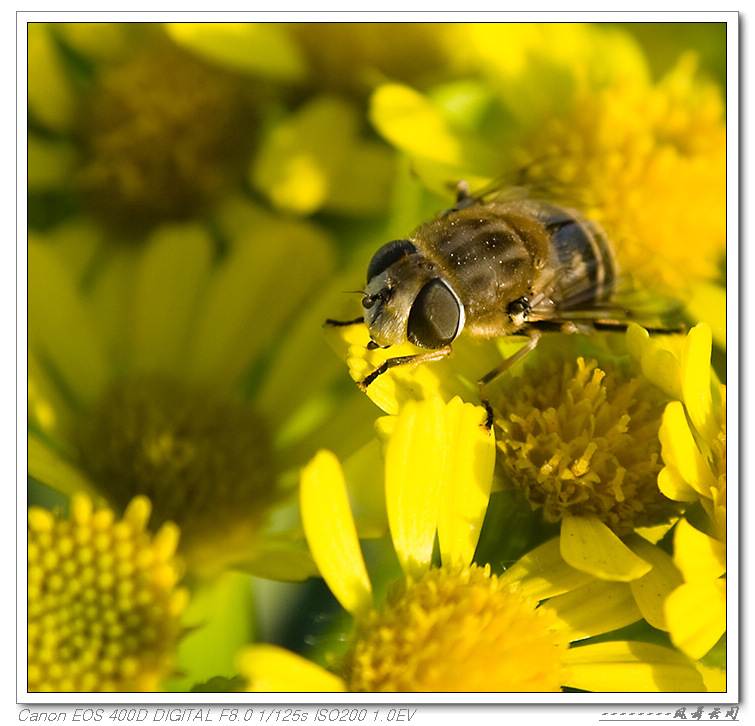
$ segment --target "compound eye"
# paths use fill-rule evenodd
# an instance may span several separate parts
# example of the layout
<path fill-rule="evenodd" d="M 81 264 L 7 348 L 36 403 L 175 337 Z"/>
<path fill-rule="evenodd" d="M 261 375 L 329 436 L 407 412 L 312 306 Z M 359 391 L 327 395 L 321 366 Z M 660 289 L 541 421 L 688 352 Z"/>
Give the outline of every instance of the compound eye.
<path fill-rule="evenodd" d="M 420 291 L 413 304 L 408 318 L 407 331 L 407 337 L 411 342 L 420 347 L 432 349 L 441 348 L 453 341 L 459 331 L 462 312 L 460 303 L 449 287 L 441 280 L 437 278 L 427 283 Z"/>
<path fill-rule="evenodd" d="M 418 250 L 414 244 L 408 240 L 396 240 L 388 243 L 379 248 L 372 258 L 368 266 L 367 273 L 367 281 L 368 283 L 376 276 L 381 274 L 397 261 L 403 257 L 417 252 Z"/>

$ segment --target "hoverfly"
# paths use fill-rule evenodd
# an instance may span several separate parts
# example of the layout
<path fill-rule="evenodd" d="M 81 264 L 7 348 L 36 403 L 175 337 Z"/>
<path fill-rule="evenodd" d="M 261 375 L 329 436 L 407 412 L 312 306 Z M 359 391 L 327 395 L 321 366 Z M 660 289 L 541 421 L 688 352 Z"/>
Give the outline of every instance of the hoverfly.
<path fill-rule="evenodd" d="M 328 320 L 327 325 L 346 325 L 364 321 L 371 337 L 368 348 L 388 348 L 408 341 L 428 352 L 386 359 L 358 384 L 364 390 L 390 367 L 438 360 L 451 354 L 451 343 L 463 332 L 478 339 L 517 334 L 529 337 L 525 345 L 478 381 L 482 401 L 490 413 L 484 386 L 533 349 L 544 330 L 577 331 L 582 322 L 596 328 L 627 329 L 622 319 L 630 315 L 613 304 L 619 275 L 614 249 L 604 231 L 577 210 L 542 200 L 528 198 L 508 199 L 495 196 L 488 200 L 471 194 L 463 181 L 457 188 L 456 205 L 438 217 L 419 226 L 407 239 L 394 240 L 379 248 L 370 261 L 362 300 L 363 318 L 344 322 Z"/>

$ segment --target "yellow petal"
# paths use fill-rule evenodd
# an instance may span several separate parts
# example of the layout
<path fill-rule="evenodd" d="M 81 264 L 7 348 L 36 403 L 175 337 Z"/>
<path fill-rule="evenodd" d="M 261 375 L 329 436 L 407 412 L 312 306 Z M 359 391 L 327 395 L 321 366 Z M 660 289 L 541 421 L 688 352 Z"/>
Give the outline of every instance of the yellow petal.
<path fill-rule="evenodd" d="M 438 361 L 417 365 L 408 364 L 395 367 L 388 372 L 380 375 L 369 385 L 366 392 L 369 398 L 387 413 L 397 413 L 405 402 L 439 397 L 447 401 L 455 394 L 445 395 L 447 391 L 442 387 L 442 379 L 448 374 L 442 364 L 447 361 Z M 365 350 L 364 346 L 370 339 L 364 327 L 365 336 L 363 345 L 349 348 L 348 361 L 350 374 L 355 381 L 360 382 L 388 358 L 408 356 L 426 352 L 407 342 L 391 348 L 389 356 L 383 349 Z"/>
<path fill-rule="evenodd" d="M 54 189 L 60 186 L 65 186 L 70 179 L 76 159 L 74 150 L 68 143 L 55 140 L 45 139 L 29 131 L 27 142 L 27 167 L 28 171 L 27 182 L 29 192 L 41 191 Z"/>
<path fill-rule="evenodd" d="M 682 389 L 680 384 L 681 368 L 679 361 L 671 352 L 662 348 L 656 340 L 650 337 L 648 331 L 633 322 L 628 328 L 626 333 L 627 347 L 630 354 L 634 359 L 639 361 L 643 375 L 672 399 L 681 400 L 682 396 Z"/>
<path fill-rule="evenodd" d="M 300 79 L 305 75 L 306 66 L 299 50 L 283 28 L 273 23 L 242 23 L 236 22 L 202 23 L 166 23 L 166 29 L 174 41 L 213 62 L 227 66 L 234 70 L 267 76 L 274 79 L 288 81 Z"/>
<path fill-rule="evenodd" d="M 561 555 L 560 540 L 556 537 L 533 550 L 521 558 L 500 576 L 500 581 L 509 584 L 520 583 L 521 590 L 525 597 L 540 600 L 562 594 L 580 587 L 593 579 L 591 575 L 580 571 L 567 564 Z"/>
<path fill-rule="evenodd" d="M 672 642 L 691 658 L 698 659 L 705 655 L 716 643 L 726 630 L 726 579 L 682 584 L 666 600 L 666 615 Z"/>
<path fill-rule="evenodd" d="M 69 408 L 63 392 L 59 390 L 55 382 L 54 372 L 48 371 L 34 354 L 30 352 L 27 355 L 27 415 L 29 426 L 49 437 L 58 440 L 65 439 L 66 431 L 70 430 L 72 412 Z"/>
<path fill-rule="evenodd" d="M 44 245 L 30 241 L 27 246 L 28 262 L 28 300 L 29 346 L 42 359 L 48 358 L 66 386 L 79 402 L 92 404 L 104 389 L 108 376 L 108 367 L 103 349 L 94 329 L 93 322 L 76 288 L 75 281 L 49 248 Z"/>
<path fill-rule="evenodd" d="M 682 479 L 695 489 L 702 496 L 709 498 L 712 490 L 717 486 L 717 481 L 707 461 L 700 451 L 688 424 L 684 409 L 681 403 L 676 400 L 667 405 L 663 415 L 659 436 L 662 446 L 662 455 L 665 463 L 677 470 Z"/>
<path fill-rule="evenodd" d="M 414 573 L 424 570 L 430 564 L 438 518 L 439 497 L 446 464 L 447 444 L 447 423 L 444 404 L 438 397 L 428 401 L 407 403 L 399 413 L 385 451 L 386 503 L 389 525 L 396 553 L 405 572 Z"/>
<path fill-rule="evenodd" d="M 698 662 L 697 667 L 703 677 L 707 691 L 711 693 L 717 692 L 724 693 L 727 691 L 727 674 L 725 670 L 702 664 Z"/>
<path fill-rule="evenodd" d="M 302 471 L 300 496 L 302 521 L 307 539 L 315 561 L 322 576 L 333 594 L 347 611 L 355 615 L 372 608 L 372 588 L 359 544 L 356 528 L 349 505 L 345 483 L 339 462 L 331 452 L 322 449 Z"/>
<path fill-rule="evenodd" d="M 637 535 L 632 535 L 624 541 L 635 553 L 646 561 L 652 564 L 652 569 L 639 579 L 629 582 L 636 602 L 643 616 L 651 626 L 663 630 L 667 630 L 664 606 L 665 601 L 669 594 L 683 582 L 682 576 L 669 554 Z"/>
<path fill-rule="evenodd" d="M 66 74 L 63 59 L 50 33 L 46 23 L 29 23 L 27 27 L 27 53 L 28 63 L 27 92 L 29 111 L 39 121 L 56 131 L 67 131 L 72 126 L 75 115 L 75 96 L 72 82 Z"/>
<path fill-rule="evenodd" d="M 626 582 L 639 578 L 651 570 L 652 565 L 636 555 L 602 522 L 594 517 L 565 517 L 562 523 L 560 543 L 562 555 L 565 561 L 573 567 L 602 579 Z"/>
<path fill-rule="evenodd" d="M 122 256 L 116 265 L 102 265 L 103 245 L 107 247 L 106 234 L 101 225 L 91 217 L 76 215 L 64 220 L 51 229 L 47 230 L 40 237 L 50 248 L 60 253 L 57 260 L 78 280 L 90 279 L 90 276 L 97 281 L 91 291 L 91 307 L 93 316 L 99 316 L 98 303 L 94 301 L 103 276 L 107 276 L 115 268 L 121 269 L 129 267 L 132 257 L 128 252 Z M 34 239 L 38 233 L 30 230 L 30 239 Z M 91 274 L 97 269 L 96 275 Z M 122 329 L 118 332 L 122 336 Z"/>
<path fill-rule="evenodd" d="M 456 397 L 449 402 L 446 410 L 448 421 L 448 458 L 441 495 L 441 503 L 438 522 L 438 536 L 442 563 L 449 564 L 460 562 L 465 565 L 471 563 L 476 547 L 489 500 L 496 455 L 495 441 L 492 432 L 484 429 L 483 424 L 487 414 L 482 407 L 462 402 L 460 398 Z"/>
<path fill-rule="evenodd" d="M 377 377 L 368 387 L 366 392 L 369 399 L 385 412 L 389 414 L 397 414 L 400 408 L 400 403 L 405 397 L 400 398 L 401 388 L 397 384 L 396 378 L 388 373 Z M 377 367 L 370 363 L 363 355 L 363 346 L 350 346 L 347 357 L 347 362 L 350 376 L 355 383 L 360 383 Z"/>
<path fill-rule="evenodd" d="M 570 649 L 562 660 L 571 673 L 564 685 L 589 691 L 602 692 L 705 692 L 703 678 L 688 659 L 674 650 L 650 643 L 620 641 L 591 644 Z"/>
<path fill-rule="evenodd" d="M 706 442 L 714 442 L 718 431 L 718 424 L 712 410 L 711 375 L 712 332 L 710 326 L 704 323 L 700 323 L 688 333 L 687 342 L 682 355 L 682 385 L 685 407 L 694 427 L 702 436 Z"/>
<path fill-rule="evenodd" d="M 345 460 L 343 466 L 346 478 L 349 482 L 349 498 L 351 509 L 361 537 L 379 537 L 386 533 L 388 528 L 384 488 L 384 467 L 382 449 L 379 441 L 375 437 Z"/>
<path fill-rule="evenodd" d="M 210 267 L 213 248 L 209 233 L 200 225 L 163 225 L 153 237 L 141 258 L 134 282 L 131 333 L 131 351 L 133 365 L 137 371 L 174 370 L 181 367 L 186 353 L 185 344 L 191 328 L 196 322 L 197 299 Z"/>
<path fill-rule="evenodd" d="M 682 573 L 686 581 L 691 582 L 706 580 L 715 580 L 726 572 L 726 544 L 717 540 L 698 530 L 685 520 L 679 520 L 674 533 L 674 563 Z"/>
<path fill-rule="evenodd" d="M 674 501 L 685 502 L 693 502 L 699 500 L 699 493 L 692 487 L 691 487 L 674 466 L 666 465 L 659 473 L 657 482 L 659 489 L 664 496 Z"/>
<path fill-rule="evenodd" d="M 598 635 L 629 625 L 641 619 L 642 615 L 635 602 L 630 587 L 624 583 L 593 580 L 582 587 L 567 593 L 551 598 L 539 606 L 553 611 L 571 640 L 575 640 Z"/>
<path fill-rule="evenodd" d="M 56 24 L 56 30 L 64 40 L 66 46 L 74 49 L 77 54 L 86 58 L 92 65 L 117 62 L 125 58 L 132 49 L 136 36 L 141 30 L 137 24 L 118 22 L 68 22 Z"/>
<path fill-rule="evenodd" d="M 351 152 L 355 142 L 357 119 L 356 109 L 337 97 L 319 96 L 274 127 L 264 140 L 256 155 L 251 177 L 254 187 L 273 201 L 277 207 L 300 215 L 311 214 L 323 206 L 337 183 L 341 168 L 354 162 Z"/>
<path fill-rule="evenodd" d="M 685 311 L 688 318 L 695 321 L 702 321 L 711 326 L 712 338 L 717 347 L 726 350 L 726 337 L 727 327 L 726 312 L 727 308 L 726 287 L 714 282 L 696 280 L 694 287 L 690 292 L 690 297 L 685 300 Z"/>
<path fill-rule="evenodd" d="M 471 136 L 468 129 L 461 133 L 452 128 L 440 112 L 427 98 L 410 87 L 397 84 L 385 84 L 377 89 L 370 100 L 370 119 L 381 134 L 392 144 L 412 155 L 454 166 L 483 170 L 490 165 L 492 155 L 487 145 Z"/>
<path fill-rule="evenodd" d="M 248 681 L 247 691 L 255 692 L 342 692 L 346 690 L 343 680 L 312 662 L 300 656 L 273 645 L 261 644 L 248 647 L 241 651 L 237 659 L 237 669 Z"/>
<path fill-rule="evenodd" d="M 93 484 L 78 468 L 67 461 L 41 440 L 29 433 L 27 441 L 27 451 L 28 475 L 49 487 L 70 497 L 77 492 L 84 492 L 94 499 L 99 500 L 100 496 Z"/>
<path fill-rule="evenodd" d="M 197 315 L 190 352 L 187 356 L 187 373 L 197 380 L 235 381 L 247 370 L 250 361 L 274 341 L 280 341 L 281 334 L 297 311 L 309 298 L 310 292 L 319 288 L 330 273 L 332 264 L 329 238 L 312 225 L 302 222 L 273 217 L 250 205 L 229 212 L 229 220 L 220 220 L 234 244 L 233 254 L 227 258 L 232 264 L 219 265 Z M 285 281 L 286 294 L 282 294 L 281 281 Z M 235 231 L 229 228 L 236 221 Z"/>

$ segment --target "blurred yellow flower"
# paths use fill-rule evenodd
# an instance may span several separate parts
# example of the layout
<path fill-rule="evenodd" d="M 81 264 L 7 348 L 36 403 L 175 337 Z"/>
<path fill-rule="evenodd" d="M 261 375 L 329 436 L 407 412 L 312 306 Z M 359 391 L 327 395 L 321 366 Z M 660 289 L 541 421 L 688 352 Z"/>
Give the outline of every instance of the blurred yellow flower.
<path fill-rule="evenodd" d="M 437 192 L 462 179 L 479 188 L 492 181 L 525 185 L 535 195 L 543 193 L 577 206 L 606 229 L 616 243 L 620 264 L 653 289 L 689 293 L 690 279 L 716 280 L 726 244 L 726 133 L 722 93 L 717 86 L 696 73 L 694 55 L 687 54 L 658 82 L 652 81 L 641 48 L 623 30 L 575 23 L 500 24 L 462 24 L 469 65 L 477 64 L 482 78 L 436 86 L 423 92 L 399 83 L 386 83 L 373 93 L 370 117 L 380 134 L 412 159 L 415 169 Z M 695 255 L 689 255 L 690 240 L 694 240 Z"/>
<path fill-rule="evenodd" d="M 151 497 L 156 525 L 171 518 L 182 530 L 181 552 L 193 573 L 217 573 L 234 564 L 259 574 L 287 579 L 303 579 L 314 571 L 298 523 L 296 495 L 297 467 L 326 440 L 344 454 L 361 446 L 370 436 L 369 420 L 361 427 L 351 416 L 370 407 L 356 389 L 337 394 L 338 365 L 318 336 L 322 319 L 341 287 L 325 284 L 333 269 L 329 239 L 315 228 L 302 223 L 278 220 L 242 201 L 225 210 L 229 248 L 221 261 L 214 260 L 214 241 L 200 225 L 163 225 L 148 240 L 145 247 L 103 269 L 89 290 L 80 290 L 74 273 L 63 264 L 69 250 L 66 239 L 29 243 L 30 474 L 39 481 L 68 495 L 83 487 L 120 509 L 137 493 Z M 301 397 L 298 386 L 305 379 L 312 395 Z M 313 353 L 311 359 L 300 356 L 305 347 Z M 324 293 L 312 303 L 312 290 Z M 283 280 L 288 293 L 277 294 Z"/>
<path fill-rule="evenodd" d="M 242 78 L 194 57 L 169 41 L 158 24 L 82 23 L 32 23 L 29 27 L 29 74 L 30 148 L 29 183 L 31 224 L 49 224 L 66 217 L 75 207 L 95 216 L 116 240 L 133 240 L 162 221 L 201 218 L 225 193 L 243 183 L 253 146 L 255 127 L 258 121 L 254 87 Z"/>

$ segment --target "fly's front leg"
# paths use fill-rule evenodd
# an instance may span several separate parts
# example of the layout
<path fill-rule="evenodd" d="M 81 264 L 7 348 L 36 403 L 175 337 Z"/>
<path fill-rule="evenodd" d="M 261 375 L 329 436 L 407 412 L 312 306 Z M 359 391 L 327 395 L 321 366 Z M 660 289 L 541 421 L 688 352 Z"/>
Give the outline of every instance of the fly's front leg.
<path fill-rule="evenodd" d="M 494 419 L 494 414 L 487 397 L 486 386 L 501 375 L 513 365 L 528 355 L 536 346 L 542 332 L 533 329 L 528 332 L 529 338 L 525 345 L 512 355 L 505 359 L 497 366 L 482 378 L 478 380 L 478 386 L 482 405 L 485 407 L 487 414 L 484 426 L 486 430 L 491 431 Z"/>
<path fill-rule="evenodd" d="M 343 327 L 357 324 L 364 323 L 364 317 L 360 317 L 351 320 L 343 321 L 336 320 L 332 319 L 325 319 L 324 325 L 332 327 Z"/>
<path fill-rule="evenodd" d="M 376 378 L 384 373 L 391 368 L 404 365 L 411 365 L 415 366 L 423 363 L 436 361 L 449 356 L 451 353 L 451 346 L 448 345 L 440 349 L 418 354 L 396 357 L 387 359 L 369 374 L 358 384 L 361 390 L 366 391 L 368 386 L 375 381 Z"/>

